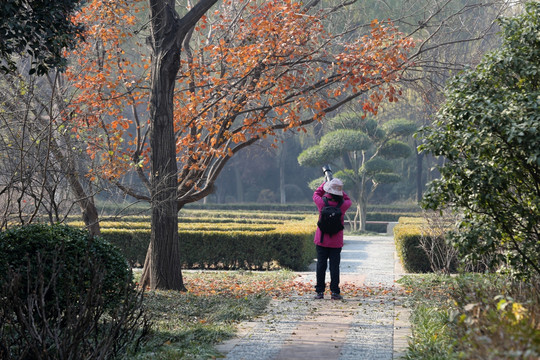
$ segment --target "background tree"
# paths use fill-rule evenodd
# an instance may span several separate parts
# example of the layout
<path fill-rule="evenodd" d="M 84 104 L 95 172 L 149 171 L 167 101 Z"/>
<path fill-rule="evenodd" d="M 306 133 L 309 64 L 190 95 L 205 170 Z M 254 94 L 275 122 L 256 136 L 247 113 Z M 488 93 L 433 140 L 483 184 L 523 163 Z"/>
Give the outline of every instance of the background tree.
<path fill-rule="evenodd" d="M 496 19 L 504 14 L 515 14 L 521 10 L 522 0 L 413 0 L 403 1 L 397 0 L 352 1 L 333 13 L 330 20 L 334 26 L 346 31 L 365 24 L 375 17 L 392 20 L 401 31 L 418 41 L 417 46 L 409 55 L 410 64 L 400 80 L 400 87 L 404 94 L 402 102 L 385 104 L 377 116 L 382 122 L 396 118 L 404 118 L 417 122 L 419 126 L 429 125 L 433 120 L 434 114 L 444 101 L 443 90 L 449 79 L 460 70 L 478 64 L 483 54 L 498 46 L 500 39 L 496 34 L 499 28 Z M 411 166 L 404 175 L 414 174 L 416 185 L 416 199 L 420 200 L 426 182 L 439 175 L 434 166 L 442 160 L 426 152 L 416 153 L 416 163 L 409 160 Z M 342 2 L 338 0 L 318 1 L 320 7 L 330 6 Z M 415 149 L 422 142 L 422 138 L 417 136 Z M 382 187 L 386 190 L 390 186 L 386 185 Z M 407 183 L 401 181 L 400 186 Z M 401 190 L 408 190 L 410 186 Z"/>
<path fill-rule="evenodd" d="M 279 0 L 258 3 L 250 1 L 228 2 L 211 14 L 206 14 L 215 1 L 202 0 L 181 17 L 169 1 L 150 1 L 151 22 L 150 41 L 152 51 L 149 94 L 132 74 L 132 60 L 121 46 L 126 37 L 108 28 L 96 27 L 96 39 L 78 49 L 80 67 L 77 73 L 69 73 L 78 79 L 78 105 L 75 112 L 82 136 L 89 137 L 95 159 L 103 160 L 98 175 L 117 183 L 124 191 L 138 199 L 150 201 L 152 209 L 152 234 L 142 282 L 154 288 L 184 289 L 180 269 L 177 228 L 178 212 L 185 204 L 202 199 L 212 192 L 215 181 L 229 159 L 242 149 L 281 130 L 299 129 L 318 120 L 325 114 L 353 100 L 360 100 L 366 111 L 375 111 L 384 98 L 394 99 L 399 93 L 393 85 L 406 59 L 406 51 L 414 44 L 391 27 L 373 20 L 369 32 L 359 39 L 350 41 L 343 34 L 333 35 L 326 32 L 322 25 L 323 13 L 311 13 L 299 3 Z M 126 3 L 115 3 L 114 17 L 106 9 L 112 4 L 90 3 L 81 17 L 97 17 L 112 24 L 115 19 L 133 19 Z M 149 99 L 148 141 L 144 140 L 145 122 L 135 115 L 128 119 L 121 109 L 122 98 L 135 110 L 143 99 Z M 141 176 L 148 189 L 131 189 L 121 183 L 121 177 L 130 167 Z M 133 140 L 125 141 L 124 135 L 129 128 L 134 130 Z M 371 97 L 364 96 L 371 89 L 378 89 Z M 144 69 L 146 63 L 142 59 L 139 66 Z"/>
<path fill-rule="evenodd" d="M 63 54 L 64 49 L 73 46 L 76 42 L 76 37 L 82 30 L 81 26 L 71 21 L 71 17 L 78 8 L 82 0 L 60 0 L 56 1 L 26 0 L 4 0 L 0 5 L 0 51 L 0 70 L 5 73 L 16 70 L 16 57 L 21 55 L 30 60 L 31 65 L 29 69 L 30 74 L 34 73 L 43 74 L 56 67 L 63 67 L 67 64 Z"/>
<path fill-rule="evenodd" d="M 51 71 L 44 76 L 28 75 L 27 67 L 19 65 L 16 69 L 5 75 L 0 82 L 0 165 L 0 200 L 2 204 L 2 214 L 0 219 L 2 226 L 40 222 L 46 219 L 52 224 L 63 221 L 75 206 L 79 207 L 86 225 L 92 235 L 100 235 L 98 215 L 93 196 L 97 189 L 85 176 L 91 166 L 80 141 L 76 138 L 70 123 L 64 121 L 62 114 L 69 102 L 62 73 Z"/>
<path fill-rule="evenodd" d="M 356 113 L 343 113 L 331 120 L 333 130 L 322 136 L 318 145 L 309 148 L 299 155 L 298 160 L 301 165 L 310 166 L 321 166 L 327 163 L 335 163 L 342 169 L 334 174 L 343 181 L 346 188 L 350 189 L 350 197 L 356 201 L 357 209 L 352 225 L 354 230 L 365 230 L 368 200 L 379 184 L 398 182 L 401 178 L 395 171 L 390 160 L 409 157 L 412 151 L 409 145 L 402 141 L 398 140 L 411 135 L 417 130 L 414 122 L 398 119 L 379 125 L 375 119 L 363 117 Z M 312 181 L 312 188 L 316 188 L 324 180 L 320 178 Z"/>
<path fill-rule="evenodd" d="M 436 125 L 425 130 L 426 142 L 422 149 L 446 158 L 445 164 L 440 169 L 442 178 L 431 183 L 425 197 L 424 206 L 433 209 L 451 207 L 463 213 L 460 230 L 453 240 L 467 259 L 488 253 L 517 273 L 523 275 L 540 274 L 540 253 L 539 238 L 540 224 L 540 141 L 538 101 L 540 94 L 540 3 L 529 2 L 522 15 L 502 20 L 502 47 L 484 58 L 479 66 L 461 74 L 450 83 L 446 93 L 447 99 L 439 113 Z"/>

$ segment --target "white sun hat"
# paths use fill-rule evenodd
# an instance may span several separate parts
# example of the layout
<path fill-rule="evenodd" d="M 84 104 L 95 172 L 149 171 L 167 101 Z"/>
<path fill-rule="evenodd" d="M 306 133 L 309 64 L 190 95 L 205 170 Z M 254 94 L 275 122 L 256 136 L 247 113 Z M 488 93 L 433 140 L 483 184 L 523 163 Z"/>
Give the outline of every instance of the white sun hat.
<path fill-rule="evenodd" d="M 324 191 L 331 194 L 342 196 L 343 194 L 343 183 L 340 179 L 336 178 L 333 178 L 333 179 L 325 183 L 323 187 Z"/>

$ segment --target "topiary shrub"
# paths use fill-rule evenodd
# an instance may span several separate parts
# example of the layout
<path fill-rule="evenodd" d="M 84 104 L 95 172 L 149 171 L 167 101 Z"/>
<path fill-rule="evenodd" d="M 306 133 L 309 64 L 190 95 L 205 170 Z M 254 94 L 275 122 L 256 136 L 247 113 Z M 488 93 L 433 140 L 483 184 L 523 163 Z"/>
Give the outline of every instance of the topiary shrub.
<path fill-rule="evenodd" d="M 115 358 L 137 347 L 143 339 L 149 326 L 142 307 L 142 291 L 137 290 L 132 278 L 132 274 L 125 259 L 117 249 L 101 238 L 90 239 L 85 231 L 62 225 L 49 226 L 43 225 L 29 225 L 0 232 L 0 359 L 56 359 L 63 358 L 92 359 L 99 358 L 106 359 Z"/>
<path fill-rule="evenodd" d="M 47 294 L 56 297 L 59 302 L 54 305 L 64 309 L 67 305 L 79 300 L 79 296 L 86 291 L 91 280 L 92 268 L 100 266 L 103 276 L 104 301 L 111 307 L 116 306 L 122 299 L 122 291 L 124 284 L 132 279 L 132 275 L 126 260 L 118 250 L 105 240 L 98 238 L 90 240 L 88 233 L 82 230 L 63 225 L 56 225 L 52 226 L 38 224 L 12 228 L 0 233 L 0 286 L 10 279 L 5 277 L 10 273 L 17 273 L 22 276 L 21 281 L 25 283 L 29 280 L 34 283 L 38 276 L 43 276 L 46 280 L 52 278 L 54 270 L 57 281 L 55 285 L 56 294 Z M 44 265 L 43 274 L 37 271 L 36 266 L 38 258 Z M 20 288 L 21 294 L 12 294 L 24 300 L 27 296 L 26 289 Z"/>
<path fill-rule="evenodd" d="M 414 218 L 400 218 L 399 223 L 394 228 L 394 238 L 397 252 L 402 262 L 402 264 L 405 270 L 410 273 L 420 273 L 431 272 L 431 268 L 429 259 L 425 251 L 421 246 L 422 234 L 420 226 L 423 221 L 422 217 L 417 220 Z"/>

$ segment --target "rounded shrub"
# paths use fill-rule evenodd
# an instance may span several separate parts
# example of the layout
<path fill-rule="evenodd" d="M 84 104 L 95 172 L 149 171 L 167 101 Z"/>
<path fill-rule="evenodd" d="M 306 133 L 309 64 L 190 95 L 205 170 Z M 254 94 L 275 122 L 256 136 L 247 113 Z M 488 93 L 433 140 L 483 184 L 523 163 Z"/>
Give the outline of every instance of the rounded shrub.
<path fill-rule="evenodd" d="M 124 294 L 125 284 L 132 280 L 132 273 L 123 255 L 111 244 L 100 238 L 91 239 L 86 231 L 63 225 L 55 225 L 51 226 L 38 224 L 12 228 L 0 233 L 0 289 L 12 281 L 14 277 L 18 278 L 18 282 L 24 284 L 43 284 L 45 301 L 51 299 L 49 317 L 54 307 L 54 314 L 59 314 L 70 305 L 82 300 L 90 289 L 92 283 L 99 279 L 102 298 L 107 308 L 113 308 L 122 302 Z M 25 301 L 28 297 L 30 291 L 34 291 L 31 286 L 19 286 L 17 292 L 10 295 Z"/>

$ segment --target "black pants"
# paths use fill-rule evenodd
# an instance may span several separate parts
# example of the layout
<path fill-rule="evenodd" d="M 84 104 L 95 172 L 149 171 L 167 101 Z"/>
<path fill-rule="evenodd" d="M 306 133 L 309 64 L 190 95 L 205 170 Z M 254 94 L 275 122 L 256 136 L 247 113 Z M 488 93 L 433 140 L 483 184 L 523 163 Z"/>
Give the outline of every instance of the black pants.
<path fill-rule="evenodd" d="M 331 279 L 330 286 L 331 293 L 339 294 L 340 292 L 339 284 L 340 280 L 340 272 L 339 268 L 340 264 L 340 255 L 342 248 L 329 248 L 316 245 L 317 253 L 317 261 L 316 276 L 317 282 L 315 289 L 317 293 L 321 293 L 325 291 L 325 278 L 328 262 L 330 262 L 330 275 Z"/>

